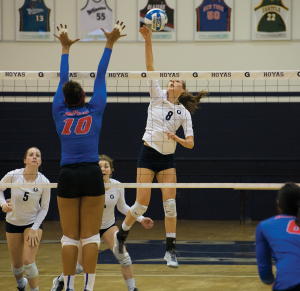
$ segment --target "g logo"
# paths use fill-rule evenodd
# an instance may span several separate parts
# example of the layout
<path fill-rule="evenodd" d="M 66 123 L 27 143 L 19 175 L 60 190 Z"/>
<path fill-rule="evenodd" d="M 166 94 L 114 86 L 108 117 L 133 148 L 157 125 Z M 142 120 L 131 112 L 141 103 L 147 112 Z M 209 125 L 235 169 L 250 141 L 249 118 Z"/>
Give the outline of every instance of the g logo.
<path fill-rule="evenodd" d="M 114 199 L 114 195 L 112 193 L 110 196 L 111 199 Z"/>
<path fill-rule="evenodd" d="M 198 77 L 198 73 L 196 72 L 194 72 L 193 75 L 193 77 Z"/>
<path fill-rule="evenodd" d="M 177 114 L 181 114 L 181 110 L 177 110 Z"/>
<path fill-rule="evenodd" d="M 298 71 L 297 76 L 300 77 L 300 72 L 299 73 Z"/>
<path fill-rule="evenodd" d="M 245 72 L 245 77 L 250 77 L 250 73 L 249 72 Z"/>
<path fill-rule="evenodd" d="M 44 73 L 43 72 L 39 72 L 38 75 L 40 77 L 44 77 Z"/>
<path fill-rule="evenodd" d="M 95 73 L 91 72 L 93 73 L 90 73 L 90 77 L 95 78 Z"/>
<path fill-rule="evenodd" d="M 141 77 L 145 78 L 146 76 L 147 78 L 147 75 L 144 71 L 141 75 Z"/>

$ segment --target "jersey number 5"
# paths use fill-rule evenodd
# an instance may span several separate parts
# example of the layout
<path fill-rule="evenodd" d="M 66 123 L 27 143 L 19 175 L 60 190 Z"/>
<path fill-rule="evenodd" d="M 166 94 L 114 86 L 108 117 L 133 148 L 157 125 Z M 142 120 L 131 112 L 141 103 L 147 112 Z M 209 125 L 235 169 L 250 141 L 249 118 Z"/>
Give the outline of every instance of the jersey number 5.
<path fill-rule="evenodd" d="M 300 235 L 300 227 L 297 226 L 294 220 L 291 220 L 288 225 L 287 228 L 287 232 L 291 234 L 296 234 Z"/>
<path fill-rule="evenodd" d="M 29 195 L 28 197 L 29 192 L 25 192 L 24 194 L 23 201 L 27 201 L 29 197 Z"/>
<path fill-rule="evenodd" d="M 81 134 L 85 134 L 89 132 L 92 122 L 92 118 L 89 114 L 89 116 L 83 117 L 78 120 L 74 132 L 79 135 Z M 70 135 L 71 131 L 72 130 L 70 130 L 74 120 L 74 118 L 69 118 L 64 120 L 65 124 L 64 128 L 61 134 L 66 135 Z"/>

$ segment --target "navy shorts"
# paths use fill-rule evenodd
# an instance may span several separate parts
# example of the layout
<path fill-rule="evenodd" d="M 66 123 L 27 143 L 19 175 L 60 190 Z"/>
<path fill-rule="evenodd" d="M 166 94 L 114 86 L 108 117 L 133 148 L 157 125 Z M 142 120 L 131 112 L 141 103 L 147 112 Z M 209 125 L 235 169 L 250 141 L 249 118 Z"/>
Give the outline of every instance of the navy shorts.
<path fill-rule="evenodd" d="M 22 233 L 26 230 L 24 229 L 30 228 L 34 225 L 32 224 L 28 225 L 18 226 L 11 224 L 7 222 L 6 223 L 6 232 L 9 233 Z M 43 229 L 43 223 L 40 223 L 42 224 L 38 227 L 41 229 Z"/>
<path fill-rule="evenodd" d="M 91 163 L 79 163 L 62 166 L 58 177 L 57 196 L 63 198 L 75 198 L 83 196 L 100 196 L 105 194 L 105 190 L 101 168 L 97 162 Z"/>
<path fill-rule="evenodd" d="M 154 149 L 144 144 L 143 145 L 138 159 L 137 168 L 145 168 L 150 170 L 156 173 L 172 168 L 175 168 L 175 163 L 174 154 L 163 155 Z"/>
<path fill-rule="evenodd" d="M 115 222 L 114 224 L 105 229 L 100 229 L 99 234 L 100 232 L 100 237 L 109 229 L 114 226 L 116 226 Z"/>

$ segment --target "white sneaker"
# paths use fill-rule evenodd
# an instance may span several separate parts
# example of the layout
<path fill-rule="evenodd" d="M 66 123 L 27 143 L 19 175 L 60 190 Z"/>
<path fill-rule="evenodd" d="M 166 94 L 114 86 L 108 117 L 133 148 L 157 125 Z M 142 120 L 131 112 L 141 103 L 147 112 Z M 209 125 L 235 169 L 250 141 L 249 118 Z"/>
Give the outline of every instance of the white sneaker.
<path fill-rule="evenodd" d="M 114 242 L 113 253 L 115 257 L 118 261 L 122 261 L 125 257 L 124 252 L 124 245 L 125 243 L 119 240 L 118 241 L 117 235 L 118 231 L 116 231 L 114 235 Z"/>
<path fill-rule="evenodd" d="M 53 285 L 51 291 L 63 291 L 64 287 L 64 281 L 59 281 L 59 277 L 61 276 L 56 277 L 53 281 Z"/>
<path fill-rule="evenodd" d="M 25 280 L 25 286 L 22 288 L 17 287 L 17 290 L 20 291 L 24 291 L 28 290 L 26 289 L 28 284 L 28 280 L 24 277 L 23 276 L 23 280 Z"/>
<path fill-rule="evenodd" d="M 178 262 L 176 257 L 176 253 L 177 254 L 179 253 L 174 249 L 169 251 L 168 252 L 167 250 L 165 255 L 164 258 L 167 262 L 167 266 L 173 268 L 178 268 Z"/>

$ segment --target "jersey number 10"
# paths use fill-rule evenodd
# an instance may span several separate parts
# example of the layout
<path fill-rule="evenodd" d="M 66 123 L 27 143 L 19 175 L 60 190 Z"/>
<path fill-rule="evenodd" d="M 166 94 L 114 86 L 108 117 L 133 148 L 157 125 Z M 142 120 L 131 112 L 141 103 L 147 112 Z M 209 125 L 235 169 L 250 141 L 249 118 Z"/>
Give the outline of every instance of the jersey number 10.
<path fill-rule="evenodd" d="M 78 120 L 74 132 L 79 135 L 81 134 L 85 134 L 89 132 L 92 122 L 92 118 L 89 114 L 89 116 L 83 117 Z M 61 134 L 66 135 L 70 135 L 71 133 L 71 127 L 74 121 L 74 118 L 69 118 L 64 120 L 65 124 L 64 128 Z"/>

